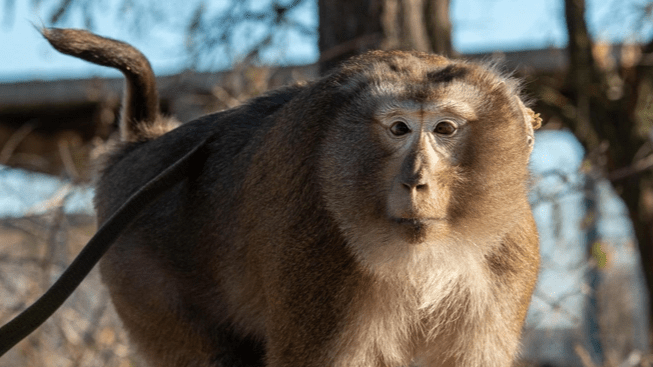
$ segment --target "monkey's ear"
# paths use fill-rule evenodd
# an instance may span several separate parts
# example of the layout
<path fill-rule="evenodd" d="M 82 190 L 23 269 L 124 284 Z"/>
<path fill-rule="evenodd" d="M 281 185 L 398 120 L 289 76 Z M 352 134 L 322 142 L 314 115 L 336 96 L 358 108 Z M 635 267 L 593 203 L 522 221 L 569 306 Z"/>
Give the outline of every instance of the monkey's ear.
<path fill-rule="evenodd" d="M 539 113 L 535 113 L 531 108 L 526 107 L 520 98 L 516 97 L 518 104 L 523 115 L 525 121 L 528 134 L 527 139 L 529 145 L 532 149 L 534 142 L 534 130 L 539 129 L 542 124 L 542 120 Z"/>
<path fill-rule="evenodd" d="M 536 113 L 531 109 L 527 107 L 525 109 L 525 115 L 527 116 L 527 120 L 529 120 L 529 118 L 533 129 L 539 129 L 542 125 L 542 118 L 541 118 L 539 113 Z"/>

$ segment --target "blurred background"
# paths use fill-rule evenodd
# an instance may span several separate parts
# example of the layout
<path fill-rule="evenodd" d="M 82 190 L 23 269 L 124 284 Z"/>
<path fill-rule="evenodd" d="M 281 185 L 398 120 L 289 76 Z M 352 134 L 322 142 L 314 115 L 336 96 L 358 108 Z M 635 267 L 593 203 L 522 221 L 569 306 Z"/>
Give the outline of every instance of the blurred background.
<path fill-rule="evenodd" d="M 234 106 L 269 89 L 292 82 L 317 78 L 343 59 L 370 49 L 415 49 L 459 58 L 497 62 L 507 72 L 524 79 L 524 90 L 546 124 L 537 134 L 531 161 L 533 187 L 530 198 L 541 236 L 542 268 L 524 332 L 521 366 L 653 366 L 651 353 L 653 309 L 649 302 L 653 281 L 653 0 L 225 0 L 219 1 L 181 0 L 3 0 L 0 4 L 0 318 L 2 325 L 42 294 L 67 266 L 96 230 L 92 207 L 94 162 L 116 128 L 123 83 L 121 74 L 56 53 L 38 33 L 34 26 L 82 27 L 108 37 L 127 41 L 143 51 L 151 61 L 158 78 L 162 109 L 183 121 Z M 0 360 L 0 367 L 29 366 L 141 366 L 132 351 L 95 270 L 59 311 L 50 320 Z"/>

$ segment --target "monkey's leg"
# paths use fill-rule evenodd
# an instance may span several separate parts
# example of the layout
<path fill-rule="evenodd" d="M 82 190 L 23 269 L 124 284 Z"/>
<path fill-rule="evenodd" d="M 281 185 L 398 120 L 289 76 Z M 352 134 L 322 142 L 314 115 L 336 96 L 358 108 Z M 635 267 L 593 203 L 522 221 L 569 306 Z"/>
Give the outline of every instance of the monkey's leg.
<path fill-rule="evenodd" d="M 114 251 L 110 251 L 102 262 L 103 279 L 109 288 L 113 302 L 132 343 L 151 367 L 263 367 L 264 346 L 261 342 L 239 334 L 224 322 L 216 322 L 217 317 L 214 313 L 222 308 L 219 300 L 205 302 L 216 307 L 209 309 L 199 299 L 206 299 L 204 290 L 190 285 L 200 283 L 195 279 L 185 280 L 179 274 L 163 264 L 145 248 L 133 243 L 129 247 L 119 242 Z"/>

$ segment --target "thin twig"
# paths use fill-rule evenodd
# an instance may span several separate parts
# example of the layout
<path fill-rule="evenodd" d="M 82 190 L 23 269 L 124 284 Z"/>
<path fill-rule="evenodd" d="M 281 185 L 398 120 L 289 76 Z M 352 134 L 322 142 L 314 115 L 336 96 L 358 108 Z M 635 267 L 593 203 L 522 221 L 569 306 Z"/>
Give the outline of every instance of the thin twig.
<path fill-rule="evenodd" d="M 31 120 L 24 124 L 13 134 L 11 136 L 0 151 L 0 164 L 6 165 L 16 149 L 21 142 L 34 130 L 35 126 L 34 120 Z"/>

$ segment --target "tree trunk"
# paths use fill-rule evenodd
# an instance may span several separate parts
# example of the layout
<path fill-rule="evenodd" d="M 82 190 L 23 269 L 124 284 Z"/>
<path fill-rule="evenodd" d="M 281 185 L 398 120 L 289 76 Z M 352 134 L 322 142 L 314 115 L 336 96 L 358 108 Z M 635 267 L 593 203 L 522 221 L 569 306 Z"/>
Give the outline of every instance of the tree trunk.
<path fill-rule="evenodd" d="M 553 106 L 544 101 L 547 107 L 558 108 L 560 116 L 564 115 L 562 108 L 567 108 L 571 105 L 575 110 L 573 118 L 563 117 L 577 137 L 585 147 L 589 157 L 594 157 L 594 164 L 604 171 L 627 206 L 636 236 L 649 297 L 653 294 L 653 196 L 651 175 L 649 171 L 637 171 L 636 166 L 640 150 L 647 141 L 646 133 L 651 127 L 642 126 L 635 116 L 635 103 L 642 83 L 653 79 L 649 66 L 640 65 L 630 73 L 623 76 L 625 84 L 622 97 L 615 99 L 608 98 L 606 93 L 608 76 L 606 71 L 599 70 L 594 61 L 592 53 L 592 43 L 585 23 L 585 0 L 565 0 L 566 25 L 569 36 L 568 50 L 570 63 L 564 93 L 570 96 L 566 106 Z M 649 302 L 649 320 L 653 323 L 653 301 Z M 649 327 L 649 334 L 653 329 L 652 323 Z M 604 157 L 597 161 L 596 156 Z M 653 338 L 649 338 L 649 342 L 653 342 Z"/>
<path fill-rule="evenodd" d="M 592 54 L 592 43 L 585 23 L 585 0 L 565 0 L 565 16 L 569 39 L 568 44 L 569 65 L 567 81 L 567 87 L 571 92 L 572 98 L 576 103 L 576 120 L 574 126 L 574 133 L 585 146 L 588 152 L 597 148 L 599 144 L 599 139 L 590 119 L 591 112 L 590 105 L 590 85 L 596 85 L 598 78 Z"/>
<path fill-rule="evenodd" d="M 383 36 L 383 27 L 381 23 L 383 8 L 383 0 L 363 0 L 359 1 L 341 0 L 318 0 L 319 18 L 319 39 L 318 44 L 320 52 L 320 73 L 323 74 L 347 58 L 371 49 L 376 49 L 380 47 Z"/>
<path fill-rule="evenodd" d="M 452 44 L 452 26 L 449 13 L 450 0 L 425 0 L 427 1 L 425 14 L 427 31 L 431 42 L 431 50 L 436 53 L 446 56 L 455 56 Z"/>
<path fill-rule="evenodd" d="M 586 348 L 595 366 L 604 366 L 604 346 L 602 345 L 601 334 L 602 332 L 599 320 L 600 311 L 598 305 L 598 292 L 601 282 L 601 273 L 597 253 L 601 251 L 598 225 L 600 212 L 599 205 L 598 177 L 595 177 L 595 172 L 587 172 L 584 176 L 584 201 L 585 217 L 583 221 L 586 225 L 585 236 L 585 244 L 587 251 L 587 256 L 590 260 L 589 266 L 585 275 L 585 281 L 589 286 L 586 294 L 585 309 L 583 320 L 583 325 L 585 334 Z"/>
<path fill-rule="evenodd" d="M 426 52 L 435 52 L 447 55 L 452 55 L 451 36 L 451 24 L 449 20 L 449 0 L 364 0 L 360 1 L 340 0 L 319 0 L 319 30 L 320 70 L 323 74 L 347 58 L 371 49 L 391 49 L 414 50 Z"/>

